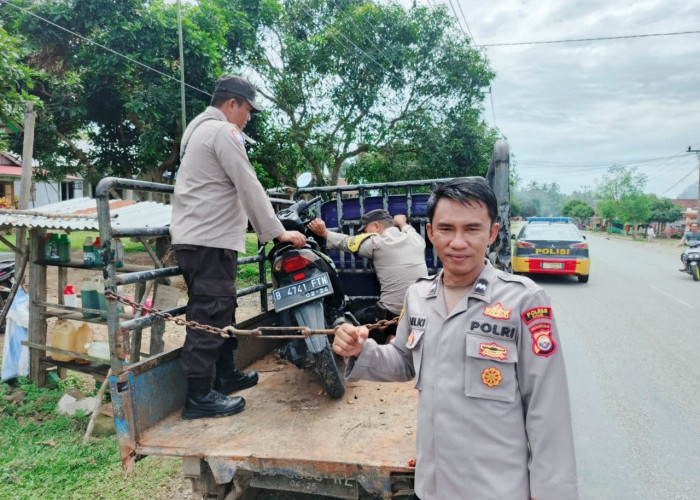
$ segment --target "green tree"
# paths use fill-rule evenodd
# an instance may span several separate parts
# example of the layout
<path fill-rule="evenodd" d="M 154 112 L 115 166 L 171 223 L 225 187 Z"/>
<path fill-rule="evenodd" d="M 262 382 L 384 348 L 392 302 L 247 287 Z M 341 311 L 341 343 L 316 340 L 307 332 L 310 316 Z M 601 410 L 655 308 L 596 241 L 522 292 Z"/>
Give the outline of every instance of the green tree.
<path fill-rule="evenodd" d="M 636 224 L 647 221 L 649 206 L 649 200 L 645 197 L 643 190 L 647 181 L 646 175 L 637 171 L 635 167 L 627 167 L 623 165 L 613 165 L 608 170 L 596 187 L 595 196 L 598 201 L 597 208 L 602 217 L 608 219 L 619 219 L 625 222 L 634 223 L 636 233 Z"/>
<path fill-rule="evenodd" d="M 668 198 L 657 198 L 655 195 L 651 200 L 649 220 L 651 222 L 658 222 L 660 225 L 659 232 L 669 223 L 675 222 L 683 217 L 683 211 L 681 206 L 673 204 L 672 200 Z"/>
<path fill-rule="evenodd" d="M 172 2 L 131 0 L 57 0 L 53 2 L 29 2 L 29 8 L 39 16 L 66 28 L 70 33 L 48 25 L 42 20 L 19 11 L 8 11 L 14 31 L 27 34 L 28 63 L 44 71 L 53 78 L 37 78 L 32 92 L 46 105 L 38 115 L 34 156 L 51 177 L 62 178 L 69 173 L 82 173 L 89 182 L 95 182 L 106 175 L 130 176 L 137 175 L 154 180 L 161 180 L 163 171 L 172 170 L 179 164 L 180 137 L 182 130 L 179 91 L 179 60 L 176 5 Z M 183 23 L 186 66 L 188 119 L 202 111 L 209 101 L 208 93 L 217 77 L 227 68 L 242 63 L 241 54 L 254 44 L 260 22 L 258 2 L 213 0 L 203 0 L 195 4 L 183 4 Z M 91 44 L 85 39 L 93 40 L 102 46 Z"/>
<path fill-rule="evenodd" d="M 35 73 L 31 68 L 22 62 L 24 49 L 23 48 L 24 40 L 20 37 L 11 36 L 0 23 L 0 150 L 8 149 L 9 143 L 5 127 L 13 128 L 17 131 L 22 123 L 25 107 L 25 102 L 32 99 L 28 92 L 32 87 L 32 78 Z"/>
<path fill-rule="evenodd" d="M 589 205 L 581 200 L 575 199 L 569 201 L 562 210 L 562 214 L 565 216 L 571 217 L 579 222 L 583 222 L 587 219 L 595 214 L 594 208 Z"/>
<path fill-rule="evenodd" d="M 271 117 L 277 127 L 285 131 L 317 178 L 336 184 L 342 168 L 350 181 L 375 181 L 486 173 L 496 134 L 484 124 L 480 117 L 485 88 L 494 76 L 483 56 L 459 35 L 453 19 L 444 9 L 413 8 L 408 10 L 396 4 L 380 5 L 364 0 L 300 0 L 281 3 L 277 18 L 263 32 L 262 42 L 247 60 L 257 74 L 255 81 L 277 111 Z"/>

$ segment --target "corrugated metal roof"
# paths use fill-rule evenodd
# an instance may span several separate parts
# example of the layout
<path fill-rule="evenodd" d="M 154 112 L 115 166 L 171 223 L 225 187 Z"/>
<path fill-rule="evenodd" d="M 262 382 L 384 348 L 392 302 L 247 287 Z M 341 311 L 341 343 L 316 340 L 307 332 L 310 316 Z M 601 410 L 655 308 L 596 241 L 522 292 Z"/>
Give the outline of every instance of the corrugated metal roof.
<path fill-rule="evenodd" d="M 16 211 L 0 213 L 0 228 L 17 227 L 56 229 L 71 231 L 88 230 L 98 230 L 97 211 L 96 199 L 84 197 L 43 206 L 17 213 Z M 140 202 L 124 200 L 110 200 L 110 211 L 113 228 L 152 227 L 169 226 L 171 218 L 171 206 L 152 201 Z"/>

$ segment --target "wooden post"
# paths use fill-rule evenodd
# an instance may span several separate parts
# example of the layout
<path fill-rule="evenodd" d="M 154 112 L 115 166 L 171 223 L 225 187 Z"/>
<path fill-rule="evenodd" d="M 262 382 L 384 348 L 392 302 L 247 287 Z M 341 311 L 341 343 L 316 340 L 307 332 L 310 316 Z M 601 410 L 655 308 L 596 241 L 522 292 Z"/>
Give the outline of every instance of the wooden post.
<path fill-rule="evenodd" d="M 46 267 L 36 262 L 44 256 L 46 230 L 42 228 L 30 229 L 29 252 L 29 317 L 28 340 L 36 344 L 47 345 L 47 329 L 45 315 L 45 307 L 38 304 L 38 302 L 46 303 Z M 44 351 L 31 348 L 30 353 L 30 380 L 39 387 L 46 386 L 46 368 L 40 363 L 40 357 L 44 355 Z"/>
<path fill-rule="evenodd" d="M 20 188 L 19 204 L 18 208 L 25 211 L 28 208 L 31 189 L 32 176 L 33 151 L 35 122 L 34 103 L 27 100 L 24 123 L 24 134 L 22 160 L 22 170 Z M 15 268 L 19 270 L 21 256 L 26 247 L 26 228 L 17 228 L 15 232 L 16 236 L 16 247 L 18 251 L 15 255 Z"/>

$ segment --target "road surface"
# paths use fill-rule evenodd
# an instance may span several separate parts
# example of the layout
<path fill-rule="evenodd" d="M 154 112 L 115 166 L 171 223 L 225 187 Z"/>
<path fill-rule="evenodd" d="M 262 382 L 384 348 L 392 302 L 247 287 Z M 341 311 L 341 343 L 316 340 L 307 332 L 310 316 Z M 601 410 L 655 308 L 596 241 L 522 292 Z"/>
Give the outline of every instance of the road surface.
<path fill-rule="evenodd" d="M 592 262 L 589 284 L 578 284 L 574 278 L 535 278 L 551 298 L 564 349 L 571 395 L 581 498 L 585 500 L 698 499 L 700 495 L 700 372 L 697 357 L 700 346 L 700 283 L 680 271 L 680 249 L 673 246 L 614 238 L 587 233 Z"/>

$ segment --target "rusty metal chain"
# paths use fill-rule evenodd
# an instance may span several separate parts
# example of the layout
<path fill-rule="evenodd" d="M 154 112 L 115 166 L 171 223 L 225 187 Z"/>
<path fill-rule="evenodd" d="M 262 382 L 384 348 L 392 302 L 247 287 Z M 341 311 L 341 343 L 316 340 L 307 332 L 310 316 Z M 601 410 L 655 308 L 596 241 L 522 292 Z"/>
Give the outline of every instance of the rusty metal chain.
<path fill-rule="evenodd" d="M 218 335 L 224 338 L 230 338 L 235 335 L 248 336 L 269 339 L 289 339 L 304 338 L 318 334 L 331 335 L 335 334 L 335 329 L 311 329 L 305 326 L 291 326 L 269 327 L 262 326 L 251 330 L 238 329 L 233 326 L 229 326 L 222 328 L 215 327 L 193 321 L 187 321 L 156 309 L 147 307 L 144 305 L 110 291 L 105 291 L 105 299 L 112 301 L 116 301 L 134 308 L 134 311 L 142 311 L 166 321 L 171 321 L 178 325 Z M 381 320 L 376 323 L 363 325 L 369 330 L 382 329 L 398 324 L 398 317 L 390 320 Z M 265 334 L 265 332 L 281 332 L 291 330 L 301 332 L 296 335 L 276 335 Z"/>

